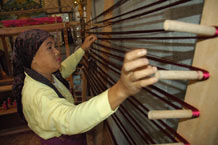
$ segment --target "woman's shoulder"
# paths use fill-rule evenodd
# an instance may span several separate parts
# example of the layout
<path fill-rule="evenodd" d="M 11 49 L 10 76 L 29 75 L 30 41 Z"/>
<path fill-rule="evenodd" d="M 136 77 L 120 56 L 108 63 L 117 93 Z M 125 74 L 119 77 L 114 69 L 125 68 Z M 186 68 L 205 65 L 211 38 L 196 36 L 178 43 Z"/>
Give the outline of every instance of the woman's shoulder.
<path fill-rule="evenodd" d="M 52 96 L 56 97 L 57 96 L 54 90 L 48 86 L 40 82 L 33 79 L 29 76 L 26 76 L 24 81 L 24 85 L 22 91 L 22 97 L 26 98 L 27 96 L 30 99 L 34 97 L 34 98 L 38 98 L 38 99 L 43 96 Z"/>
<path fill-rule="evenodd" d="M 23 90 L 29 91 L 30 90 L 42 90 L 40 89 L 45 90 L 51 88 L 46 85 L 42 83 L 31 78 L 30 76 L 26 75 L 25 80 L 24 78 L 24 83 Z"/>

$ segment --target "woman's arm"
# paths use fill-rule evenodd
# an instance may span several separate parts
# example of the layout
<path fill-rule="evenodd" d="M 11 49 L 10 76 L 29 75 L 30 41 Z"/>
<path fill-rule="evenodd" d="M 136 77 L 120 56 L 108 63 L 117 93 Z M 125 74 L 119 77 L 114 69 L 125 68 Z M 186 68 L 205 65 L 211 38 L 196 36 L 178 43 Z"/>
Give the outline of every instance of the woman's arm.
<path fill-rule="evenodd" d="M 64 60 L 61 64 L 60 72 L 63 78 L 67 78 L 68 77 L 75 71 L 77 66 L 84 54 L 85 53 L 83 49 L 81 48 L 78 49 L 78 50 Z"/>
<path fill-rule="evenodd" d="M 24 113 L 27 120 L 32 130 L 33 130 L 44 139 L 48 139 L 46 132 L 50 133 L 53 132 L 57 132 L 62 134 L 66 134 L 70 135 L 85 132 L 89 130 L 108 117 L 116 111 L 111 110 L 111 107 L 109 103 L 108 96 L 108 90 L 105 91 L 89 100 L 78 105 L 74 105 L 63 98 L 59 98 L 55 92 L 49 87 L 43 88 L 40 87 L 34 96 L 29 97 L 31 95 L 25 94 L 27 97 L 23 97 L 26 98 L 22 100 L 24 107 Z"/>
<path fill-rule="evenodd" d="M 148 65 L 148 61 L 145 57 L 147 51 L 143 49 L 139 49 L 130 52 L 125 55 L 124 63 L 120 79 L 117 83 L 108 90 L 94 97 L 88 101 L 80 104 L 76 106 L 62 98 L 59 98 L 55 92 L 49 88 L 35 92 L 40 93 L 33 99 L 29 100 L 35 100 L 33 104 L 23 99 L 23 103 L 30 107 L 27 108 L 32 108 L 32 111 L 30 111 L 31 118 L 34 116 L 37 123 L 34 127 L 34 123 L 31 129 L 37 128 L 39 125 L 43 130 L 52 131 L 56 131 L 63 134 L 75 134 L 87 131 L 105 119 L 115 112 L 114 110 L 128 97 L 137 93 L 144 87 L 145 87 L 158 81 L 155 77 L 148 77 L 155 72 L 156 72 L 156 68 Z M 26 94 L 26 98 L 30 99 L 29 94 Z M 42 132 L 38 132 L 39 135 Z"/>
<path fill-rule="evenodd" d="M 60 71 L 62 75 L 63 78 L 67 78 L 68 77 L 75 71 L 78 64 L 83 56 L 85 52 L 85 51 L 89 50 L 90 47 L 93 42 L 97 39 L 95 35 L 91 35 L 87 37 L 81 47 L 82 48 L 80 48 L 70 56 L 61 63 L 61 67 Z"/>

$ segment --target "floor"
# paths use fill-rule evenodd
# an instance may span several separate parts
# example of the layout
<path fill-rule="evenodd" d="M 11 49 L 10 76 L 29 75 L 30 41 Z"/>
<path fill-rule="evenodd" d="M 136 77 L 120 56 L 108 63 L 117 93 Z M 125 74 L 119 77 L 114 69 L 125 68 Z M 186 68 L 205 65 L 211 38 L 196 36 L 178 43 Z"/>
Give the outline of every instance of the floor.
<path fill-rule="evenodd" d="M 40 141 L 38 137 L 28 128 L 25 122 L 26 121 L 21 120 L 17 114 L 18 113 L 12 113 L 14 114 L 1 115 L 0 118 L 0 145 L 40 145 Z"/>
<path fill-rule="evenodd" d="M 3 145 L 41 145 L 39 138 L 31 131 L 27 131 L 25 132 L 11 135 L 1 136 L 0 137 L 0 144 Z"/>

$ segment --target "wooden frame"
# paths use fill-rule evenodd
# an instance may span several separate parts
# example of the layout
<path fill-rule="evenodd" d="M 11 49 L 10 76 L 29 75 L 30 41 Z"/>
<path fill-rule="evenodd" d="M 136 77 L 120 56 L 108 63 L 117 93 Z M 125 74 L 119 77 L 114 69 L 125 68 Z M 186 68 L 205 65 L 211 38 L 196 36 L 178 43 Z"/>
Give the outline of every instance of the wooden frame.
<path fill-rule="evenodd" d="M 199 67 L 209 71 L 211 75 L 210 80 L 190 84 L 188 87 L 185 99 L 185 103 L 186 102 L 194 106 L 200 110 L 200 118 L 181 120 L 177 132 L 183 136 L 192 145 L 213 145 L 217 144 L 218 138 L 217 133 L 218 135 L 218 127 L 217 123 L 218 117 L 217 113 L 218 105 L 218 101 L 217 97 L 218 93 L 218 87 L 217 83 L 218 79 L 217 73 L 218 69 L 217 65 L 218 59 L 218 37 L 204 40 L 197 42 L 195 53 L 193 61 L 193 66 Z M 216 16 L 218 1 L 216 0 L 205 0 L 204 9 L 201 22 L 202 25 L 213 26 L 218 26 L 218 19 Z M 103 31 L 110 32 L 110 29 L 103 28 Z M 188 113 L 191 114 L 191 112 Z"/>
<path fill-rule="evenodd" d="M 218 84 L 217 86 L 218 76 L 217 74 L 218 70 L 217 64 L 218 60 L 218 37 L 214 38 L 205 40 L 197 42 L 196 48 L 193 61 L 193 65 L 203 68 L 209 71 L 211 75 L 209 80 L 192 84 L 188 86 L 186 94 L 185 101 L 194 106 L 200 110 L 200 117 L 195 119 L 187 120 L 181 120 L 179 124 L 177 132 L 183 136 L 189 141 L 191 145 L 213 145 L 217 144 L 218 140 L 218 127 L 217 123 L 218 117 L 217 113 L 218 107 Z M 203 10 L 201 24 L 211 26 L 218 26 L 217 10 L 218 0 L 205 0 L 204 8 Z"/>

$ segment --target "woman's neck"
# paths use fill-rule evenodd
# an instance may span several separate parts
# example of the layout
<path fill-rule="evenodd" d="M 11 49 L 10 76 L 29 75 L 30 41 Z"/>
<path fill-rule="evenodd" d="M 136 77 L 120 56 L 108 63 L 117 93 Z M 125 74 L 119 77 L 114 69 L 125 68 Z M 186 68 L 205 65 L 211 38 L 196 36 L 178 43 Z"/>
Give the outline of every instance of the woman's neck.
<path fill-rule="evenodd" d="M 46 78 L 51 82 L 52 82 L 53 84 L 54 80 L 52 76 L 52 73 L 43 72 L 43 71 L 36 68 L 32 68 L 32 69 L 40 74 Z"/>
<path fill-rule="evenodd" d="M 38 72 L 39 73 L 49 80 L 49 81 L 53 83 L 54 81 L 54 80 L 51 73 L 50 74 L 46 73 L 42 73 Z"/>

